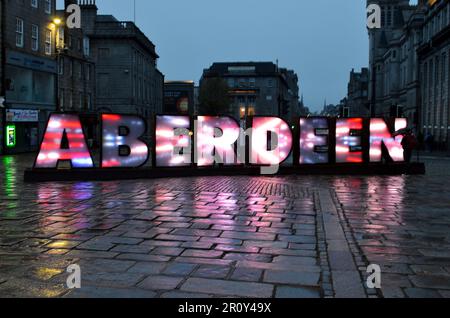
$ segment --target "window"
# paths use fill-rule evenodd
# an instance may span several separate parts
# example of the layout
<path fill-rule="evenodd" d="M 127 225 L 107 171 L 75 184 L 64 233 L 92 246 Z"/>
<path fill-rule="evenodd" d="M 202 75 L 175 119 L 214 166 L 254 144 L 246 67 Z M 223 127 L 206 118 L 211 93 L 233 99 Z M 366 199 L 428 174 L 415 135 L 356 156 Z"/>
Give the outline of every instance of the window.
<path fill-rule="evenodd" d="M 60 92 L 59 101 L 60 105 L 59 105 L 61 109 L 64 109 L 64 89 L 61 89 Z"/>
<path fill-rule="evenodd" d="M 90 54 L 90 42 L 88 37 L 84 37 L 83 40 L 83 46 L 84 54 L 85 56 L 89 56 Z"/>
<path fill-rule="evenodd" d="M 31 7 L 36 8 L 38 8 L 38 0 L 31 0 Z"/>
<path fill-rule="evenodd" d="M 77 73 L 78 79 L 82 80 L 82 65 L 79 61 L 77 64 Z"/>
<path fill-rule="evenodd" d="M 110 52 L 109 48 L 99 48 L 98 51 L 99 58 L 108 58 L 110 54 Z"/>
<path fill-rule="evenodd" d="M 270 79 L 268 81 L 268 87 L 273 87 L 273 81 L 274 80 Z"/>
<path fill-rule="evenodd" d="M 71 60 L 69 64 L 69 74 L 72 78 L 73 74 L 73 69 L 74 65 L 73 64 L 73 60 Z"/>
<path fill-rule="evenodd" d="M 87 94 L 87 108 L 88 110 L 92 110 L 92 96 L 89 92 L 89 94 Z"/>
<path fill-rule="evenodd" d="M 69 49 L 72 49 L 73 45 L 73 39 L 71 35 L 69 35 L 67 39 L 67 44 L 66 44 Z"/>
<path fill-rule="evenodd" d="M 83 107 L 83 94 L 81 91 L 79 94 L 79 108 L 82 109 Z"/>
<path fill-rule="evenodd" d="M 38 51 L 39 47 L 39 28 L 38 26 L 33 24 L 32 26 L 31 39 L 31 46 L 33 51 Z"/>
<path fill-rule="evenodd" d="M 233 88 L 235 85 L 235 83 L 234 78 L 228 78 L 228 86 L 229 88 Z"/>
<path fill-rule="evenodd" d="M 73 92 L 72 90 L 69 94 L 69 109 L 73 109 Z"/>
<path fill-rule="evenodd" d="M 52 13 L 52 4 L 51 0 L 45 0 L 45 13 L 50 14 Z"/>
<path fill-rule="evenodd" d="M 49 29 L 47 29 L 45 35 L 45 54 L 50 55 L 52 54 L 52 31 Z"/>
<path fill-rule="evenodd" d="M 250 85 L 251 87 L 255 87 L 256 79 L 254 78 L 250 78 Z"/>
<path fill-rule="evenodd" d="M 90 64 L 86 64 L 86 68 L 85 75 L 86 80 L 89 81 L 91 76 L 91 66 Z"/>
<path fill-rule="evenodd" d="M 64 57 L 60 57 L 59 64 L 59 73 L 60 75 L 64 75 Z"/>
<path fill-rule="evenodd" d="M 23 47 L 24 45 L 24 22 L 22 19 L 18 18 L 16 18 L 16 46 L 19 47 Z"/>

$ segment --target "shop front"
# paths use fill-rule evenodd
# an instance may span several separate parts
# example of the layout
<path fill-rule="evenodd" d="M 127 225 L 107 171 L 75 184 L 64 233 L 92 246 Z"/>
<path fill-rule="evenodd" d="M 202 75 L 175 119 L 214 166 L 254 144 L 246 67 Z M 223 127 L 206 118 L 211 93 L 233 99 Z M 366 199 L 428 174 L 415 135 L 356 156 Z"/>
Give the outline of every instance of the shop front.
<path fill-rule="evenodd" d="M 2 141 L 4 148 L 4 153 L 8 154 L 12 154 L 37 151 L 39 142 L 43 135 L 48 117 L 50 113 L 56 111 L 56 98 L 55 94 L 56 88 L 56 75 L 57 71 L 56 62 L 52 59 L 28 54 L 11 50 L 6 50 L 5 79 L 5 96 L 2 133 L 3 133 Z"/>
<path fill-rule="evenodd" d="M 37 151 L 39 143 L 39 110 L 11 109 L 6 109 L 5 114 L 4 129 L 3 133 L 4 137 L 4 150 L 5 154 L 12 154 Z"/>

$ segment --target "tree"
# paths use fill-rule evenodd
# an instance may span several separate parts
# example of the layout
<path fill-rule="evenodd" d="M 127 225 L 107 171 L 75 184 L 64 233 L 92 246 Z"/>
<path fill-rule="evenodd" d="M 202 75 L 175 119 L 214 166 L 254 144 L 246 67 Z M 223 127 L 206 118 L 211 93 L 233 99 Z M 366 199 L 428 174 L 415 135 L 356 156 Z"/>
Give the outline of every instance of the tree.
<path fill-rule="evenodd" d="M 229 112 L 230 100 L 228 94 L 229 88 L 227 84 L 223 79 L 219 78 L 208 78 L 202 81 L 199 94 L 199 115 L 223 115 Z"/>

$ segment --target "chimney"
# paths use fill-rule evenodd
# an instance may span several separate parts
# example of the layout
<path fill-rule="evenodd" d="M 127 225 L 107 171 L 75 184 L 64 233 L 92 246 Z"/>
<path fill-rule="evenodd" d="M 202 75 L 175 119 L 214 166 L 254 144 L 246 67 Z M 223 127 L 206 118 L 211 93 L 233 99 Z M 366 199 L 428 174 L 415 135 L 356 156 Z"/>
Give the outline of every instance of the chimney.
<path fill-rule="evenodd" d="M 68 6 L 72 4 L 79 4 L 77 3 L 78 1 L 76 0 L 64 0 L 64 7 L 66 10 Z"/>
<path fill-rule="evenodd" d="M 87 36 L 91 35 L 95 33 L 95 25 L 97 14 L 98 9 L 96 5 L 96 1 L 94 0 L 79 0 L 78 3 L 80 5 L 81 11 L 81 24 L 84 31 Z"/>

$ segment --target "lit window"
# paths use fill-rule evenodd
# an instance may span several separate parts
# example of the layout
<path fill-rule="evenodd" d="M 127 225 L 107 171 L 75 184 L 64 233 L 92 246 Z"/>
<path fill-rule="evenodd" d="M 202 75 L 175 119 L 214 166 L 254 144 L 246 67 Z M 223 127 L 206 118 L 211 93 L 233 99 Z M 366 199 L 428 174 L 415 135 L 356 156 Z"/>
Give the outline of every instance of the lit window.
<path fill-rule="evenodd" d="M 47 55 L 51 55 L 52 53 L 52 31 L 48 29 L 47 28 L 45 35 L 45 54 Z"/>
<path fill-rule="evenodd" d="M 38 51 L 39 47 L 39 28 L 38 26 L 33 24 L 32 26 L 31 39 L 31 46 L 33 51 Z"/>
<path fill-rule="evenodd" d="M 16 18 L 16 46 L 19 47 L 23 47 L 24 45 L 24 22 L 22 19 L 18 18 Z"/>

